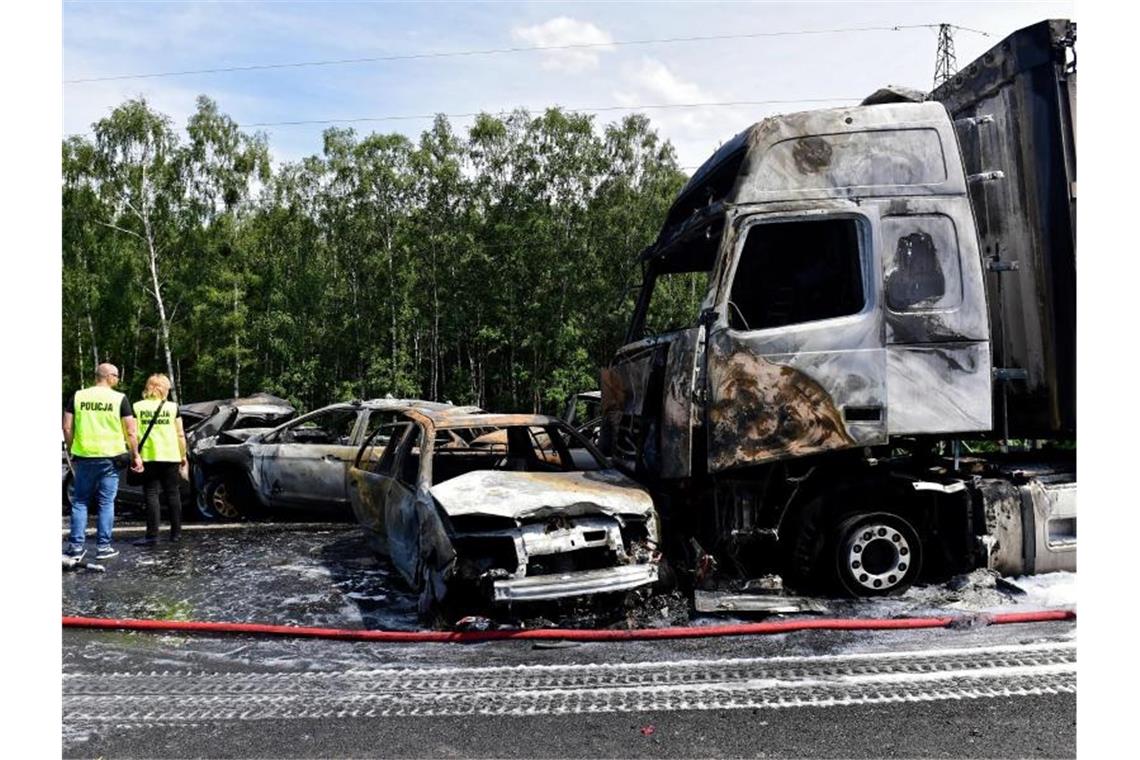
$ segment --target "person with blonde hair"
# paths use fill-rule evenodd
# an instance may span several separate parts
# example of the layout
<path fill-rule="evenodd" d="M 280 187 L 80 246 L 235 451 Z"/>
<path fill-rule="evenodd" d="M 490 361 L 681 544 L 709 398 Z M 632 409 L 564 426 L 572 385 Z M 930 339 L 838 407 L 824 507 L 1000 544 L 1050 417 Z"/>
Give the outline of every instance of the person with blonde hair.
<path fill-rule="evenodd" d="M 170 541 L 180 541 L 181 520 L 180 469 L 186 465 L 186 440 L 178 404 L 167 399 L 172 384 L 165 374 L 153 374 L 147 380 L 142 400 L 133 403 L 141 436 L 139 449 L 143 464 L 143 485 L 147 508 L 146 515 L 146 535 L 135 545 L 151 545 L 158 541 L 160 522 L 160 504 L 159 495 L 161 491 L 167 506 L 170 523 Z"/>
<path fill-rule="evenodd" d="M 85 555 L 86 531 L 89 501 L 97 500 L 97 559 L 108 559 L 120 553 L 111 544 L 114 516 L 114 506 L 121 470 L 129 466 L 137 473 L 144 469 L 137 448 L 137 427 L 132 407 L 125 394 L 113 390 L 119 381 L 119 371 L 115 365 L 103 363 L 96 367 L 94 386 L 77 391 L 66 401 L 62 424 L 64 437 L 74 478 L 74 493 L 72 498 L 68 556 L 79 560 Z"/>

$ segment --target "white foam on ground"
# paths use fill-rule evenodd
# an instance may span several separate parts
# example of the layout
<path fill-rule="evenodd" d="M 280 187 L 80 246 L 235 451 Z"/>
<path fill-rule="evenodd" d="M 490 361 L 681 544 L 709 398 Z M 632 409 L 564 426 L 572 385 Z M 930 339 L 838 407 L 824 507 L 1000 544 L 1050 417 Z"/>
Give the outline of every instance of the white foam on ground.
<path fill-rule="evenodd" d="M 1073 572 L 1054 572 L 1043 574 L 1012 577 L 1007 580 L 1026 592 L 1026 596 L 1019 599 L 1019 604 L 1051 608 L 1066 608 L 1075 607 L 1077 603 L 1077 574 Z"/>

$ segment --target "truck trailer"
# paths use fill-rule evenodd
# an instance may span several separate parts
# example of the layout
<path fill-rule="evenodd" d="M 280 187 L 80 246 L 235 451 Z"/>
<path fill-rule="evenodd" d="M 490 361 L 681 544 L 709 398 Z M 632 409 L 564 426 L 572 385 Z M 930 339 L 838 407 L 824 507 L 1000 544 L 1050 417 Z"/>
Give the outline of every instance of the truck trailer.
<path fill-rule="evenodd" d="M 1015 32 L 930 93 L 886 87 L 855 106 L 766 117 L 726 142 L 695 172 L 672 205 L 656 241 L 639 256 L 644 279 L 625 341 L 601 376 L 602 448 L 621 468 L 650 484 L 674 549 L 710 557 L 742 577 L 777 572 L 792 589 L 832 589 L 858 596 L 898 593 L 917 580 L 985 568 L 1012 575 L 1076 569 L 1075 269 L 1075 23 L 1052 19 Z"/>

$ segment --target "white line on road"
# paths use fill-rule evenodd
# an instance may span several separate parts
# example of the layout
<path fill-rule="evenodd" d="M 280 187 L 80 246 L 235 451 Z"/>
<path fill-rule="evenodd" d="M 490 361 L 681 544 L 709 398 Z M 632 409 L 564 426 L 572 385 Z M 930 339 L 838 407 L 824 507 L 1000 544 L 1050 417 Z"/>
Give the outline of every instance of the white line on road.
<path fill-rule="evenodd" d="M 253 522 L 235 522 L 233 523 L 205 523 L 185 524 L 181 527 L 183 532 L 216 531 L 236 531 L 254 529 L 283 532 L 294 531 L 333 530 L 337 529 L 346 530 L 354 529 L 358 527 L 355 523 L 337 522 L 279 523 Z M 146 525 L 133 525 L 113 528 L 112 536 L 123 535 L 145 534 Z M 84 534 L 88 536 L 93 536 L 97 533 L 95 528 L 87 528 Z M 62 535 L 66 538 L 69 534 L 69 529 L 63 528 Z M 167 531 L 169 527 L 164 524 L 163 530 Z"/>
<path fill-rule="evenodd" d="M 1070 693 L 1076 693 L 1074 644 L 1049 643 L 1019 647 L 1005 646 L 950 650 L 844 655 L 542 666 L 355 670 L 317 673 L 247 672 L 230 673 L 144 672 L 101 674 L 98 680 L 77 672 L 64 674 L 64 722 L 106 725 L 127 722 L 178 724 L 192 721 L 343 718 L 385 716 L 518 715 L 841 706 Z"/>

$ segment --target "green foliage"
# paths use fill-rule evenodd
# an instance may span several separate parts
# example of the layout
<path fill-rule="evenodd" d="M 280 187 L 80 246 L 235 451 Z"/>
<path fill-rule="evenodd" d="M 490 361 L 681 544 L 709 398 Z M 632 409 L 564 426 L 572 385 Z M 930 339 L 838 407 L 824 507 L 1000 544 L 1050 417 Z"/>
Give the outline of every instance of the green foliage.
<path fill-rule="evenodd" d="M 597 386 L 597 373 L 623 340 L 640 276 L 636 256 L 655 236 L 667 209 L 684 181 L 673 150 L 640 115 L 598 129 L 590 117 L 552 109 L 540 114 L 481 115 L 463 136 L 440 115 L 416 142 L 397 134 L 358 135 L 353 129 L 327 129 L 321 154 L 271 168 L 265 136 L 246 134 L 210 100 L 202 97 L 181 141 L 166 118 L 141 101 L 128 101 L 95 127 L 96 139 L 71 138 L 63 144 L 64 276 L 63 382 L 66 389 L 88 380 L 96 358 L 122 363 L 129 379 L 165 369 L 160 320 L 144 245 L 139 204 L 147 207 L 168 326 L 171 360 L 185 400 L 268 390 L 307 408 L 350 397 L 416 397 L 482 405 L 488 409 L 559 412 L 572 392 Z M 688 293 L 676 293 L 669 310 L 686 308 Z"/>

